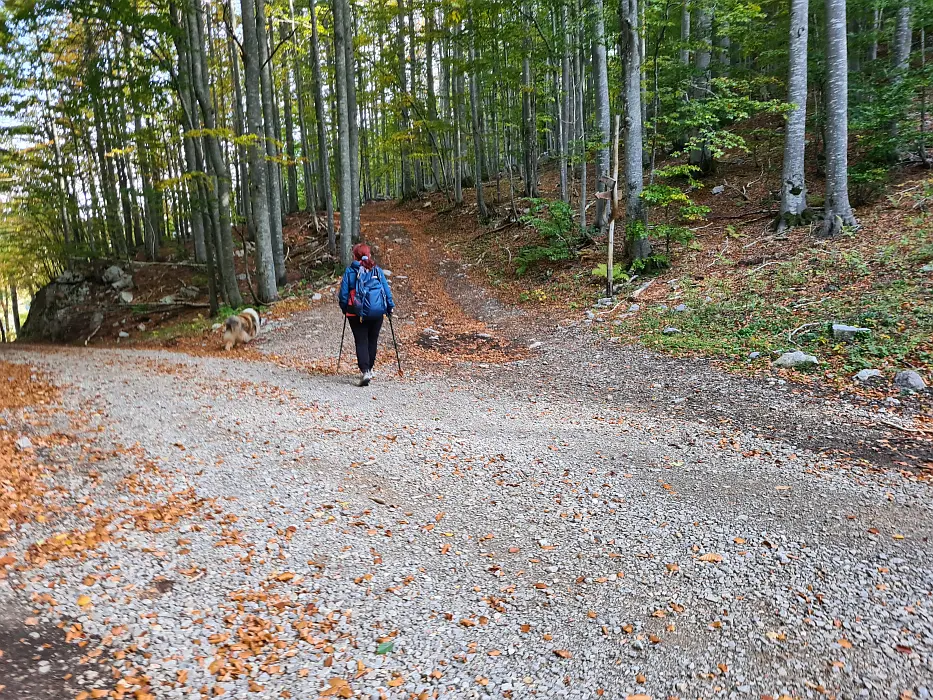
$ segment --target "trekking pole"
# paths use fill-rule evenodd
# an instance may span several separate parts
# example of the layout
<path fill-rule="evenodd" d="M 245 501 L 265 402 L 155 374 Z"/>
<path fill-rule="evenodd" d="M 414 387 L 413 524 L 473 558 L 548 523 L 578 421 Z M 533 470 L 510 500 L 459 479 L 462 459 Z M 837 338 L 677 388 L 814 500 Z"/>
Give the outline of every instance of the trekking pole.
<path fill-rule="evenodd" d="M 339 368 L 342 354 L 342 350 L 345 334 L 347 323 L 347 318 L 344 314 L 344 321 L 343 328 L 341 336 L 340 347 L 338 354 L 337 362 L 336 367 L 336 373 L 339 373 Z"/>
<path fill-rule="evenodd" d="M 400 358 L 399 349 L 396 336 L 394 329 L 394 325 L 392 321 L 392 315 L 390 313 L 388 317 L 397 359 L 399 373 L 400 377 L 403 373 Z"/>

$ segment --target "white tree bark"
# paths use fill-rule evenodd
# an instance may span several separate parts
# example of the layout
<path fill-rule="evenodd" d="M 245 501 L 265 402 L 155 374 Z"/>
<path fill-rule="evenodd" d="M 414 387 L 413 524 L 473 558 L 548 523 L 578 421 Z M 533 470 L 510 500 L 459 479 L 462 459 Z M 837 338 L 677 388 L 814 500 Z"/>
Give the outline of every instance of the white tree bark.
<path fill-rule="evenodd" d="M 622 52 L 623 92 L 625 113 L 624 122 L 624 164 L 626 215 L 626 240 L 630 257 L 634 260 L 650 257 L 652 251 L 646 228 L 646 212 L 641 195 L 643 188 L 643 162 L 641 86 L 641 54 L 639 42 L 639 21 L 638 0 L 620 0 L 620 9 Z"/>
<path fill-rule="evenodd" d="M 840 232 L 843 225 L 858 225 L 849 201 L 847 175 L 848 124 L 847 120 L 848 92 L 847 36 L 846 17 L 846 0 L 825 0 L 826 14 L 826 66 L 827 74 L 825 139 L 826 143 L 826 193 L 822 236 L 832 237 Z"/>
<path fill-rule="evenodd" d="M 911 16 L 912 10 L 910 0 L 900 0 L 896 18 L 894 44 L 892 56 L 895 83 L 901 83 L 909 67 L 912 44 Z"/>
<path fill-rule="evenodd" d="M 709 8 L 701 4 L 698 9 L 697 20 L 697 29 L 702 46 L 696 53 L 695 58 L 698 77 L 693 89 L 693 99 L 704 99 L 708 98 L 711 75 L 712 41 L 712 19 Z M 705 173 L 712 168 L 712 158 L 708 146 L 704 143 L 702 146 L 691 151 L 689 157 L 690 164 L 697 166 Z"/>
<path fill-rule="evenodd" d="M 564 3 L 561 8 L 561 31 L 563 43 L 563 49 L 561 65 L 561 92 L 560 129 L 560 188 L 561 198 L 566 202 L 570 202 L 570 193 L 568 185 L 568 170 L 571 110 L 571 101 L 572 87 L 570 54 L 571 46 L 568 22 L 568 7 Z"/>
<path fill-rule="evenodd" d="M 273 257 L 267 170 L 263 155 L 264 132 L 261 93 L 261 77 L 260 52 L 257 32 L 256 15 L 257 6 L 254 0 L 241 0 L 241 9 L 243 21 L 243 52 L 245 79 L 247 130 L 255 138 L 248 147 L 250 199 L 256 234 L 257 294 L 261 302 L 268 303 L 276 300 L 278 295 Z"/>
<path fill-rule="evenodd" d="M 337 102 L 338 128 L 338 141 L 340 172 L 339 200 L 340 204 L 340 259 L 344 266 L 350 265 L 352 258 L 353 209 L 351 187 L 351 164 L 346 61 L 345 43 L 347 39 L 345 31 L 344 13 L 347 9 L 345 5 L 346 0 L 333 0 L 335 72 L 335 82 Z"/>
<path fill-rule="evenodd" d="M 792 111 L 788 114 L 785 135 L 779 226 L 778 231 L 797 224 L 807 209 L 805 178 L 805 139 L 807 91 L 808 21 L 808 0 L 792 0 L 789 43 L 788 102 L 793 105 Z"/>
<path fill-rule="evenodd" d="M 604 8 L 603 0 L 594 0 L 595 23 L 594 50 L 595 95 L 597 112 L 596 126 L 598 130 L 595 136 L 601 144 L 597 153 L 597 191 L 607 191 L 607 185 L 603 178 L 608 178 L 610 166 L 610 111 L 607 54 L 605 35 Z M 601 231 L 608 223 L 609 206 L 606 199 L 597 199 L 596 225 Z"/>
<path fill-rule="evenodd" d="M 685 66 L 690 65 L 690 55 L 689 44 L 691 36 L 691 8 L 688 0 L 684 0 L 682 5 L 681 14 L 681 23 L 680 32 L 681 48 L 679 53 L 680 63 Z"/>
<path fill-rule="evenodd" d="M 482 125 L 480 113 L 480 99 L 479 70 L 476 57 L 476 28 L 471 10 L 469 22 L 471 41 L 469 52 L 470 66 L 469 87 L 470 93 L 473 139 L 475 161 L 474 172 L 474 179 L 479 219 L 484 222 L 488 219 L 489 214 L 484 200 L 483 187 L 483 165 L 484 143 Z"/>
<path fill-rule="evenodd" d="M 320 195 L 327 212 L 328 248 L 331 254 L 336 254 L 336 238 L 334 218 L 334 209 L 331 185 L 329 157 L 323 99 L 320 59 L 315 0 L 310 0 L 309 4 L 310 18 L 312 27 L 311 42 L 311 54 L 313 93 L 315 107 L 318 155 L 318 163 Z"/>

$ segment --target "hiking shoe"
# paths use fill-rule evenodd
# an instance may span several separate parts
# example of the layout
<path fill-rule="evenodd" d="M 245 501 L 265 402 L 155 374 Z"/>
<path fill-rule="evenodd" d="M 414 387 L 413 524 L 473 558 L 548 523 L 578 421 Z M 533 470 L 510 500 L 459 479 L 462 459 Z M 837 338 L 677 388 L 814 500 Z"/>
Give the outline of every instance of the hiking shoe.
<path fill-rule="evenodd" d="M 365 387 L 369 385 L 372 379 L 372 371 L 367 371 L 362 374 L 359 384 L 360 387 Z"/>

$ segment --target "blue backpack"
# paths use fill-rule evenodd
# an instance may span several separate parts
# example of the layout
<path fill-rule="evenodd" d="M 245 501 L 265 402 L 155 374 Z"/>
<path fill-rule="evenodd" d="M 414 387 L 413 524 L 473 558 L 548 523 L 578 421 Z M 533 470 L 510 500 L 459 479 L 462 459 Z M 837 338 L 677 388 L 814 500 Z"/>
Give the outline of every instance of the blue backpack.
<path fill-rule="evenodd" d="M 368 270 L 361 266 L 357 273 L 357 277 L 355 286 L 354 305 L 358 316 L 363 319 L 376 318 L 385 315 L 388 309 L 388 303 L 378 267 Z"/>

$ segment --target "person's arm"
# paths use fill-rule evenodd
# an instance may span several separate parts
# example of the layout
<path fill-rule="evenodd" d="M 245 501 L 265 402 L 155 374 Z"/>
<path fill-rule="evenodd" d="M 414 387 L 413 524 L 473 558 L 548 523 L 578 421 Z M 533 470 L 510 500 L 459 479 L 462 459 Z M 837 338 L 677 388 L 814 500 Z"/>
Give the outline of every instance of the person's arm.
<path fill-rule="evenodd" d="M 386 276 L 383 271 L 380 277 L 387 299 L 388 311 L 390 314 L 393 311 L 395 306 L 393 296 Z"/>
<path fill-rule="evenodd" d="M 350 269 L 348 268 L 344 273 L 341 283 L 338 299 L 340 307 L 344 313 L 348 313 L 349 295 L 349 277 Z"/>

